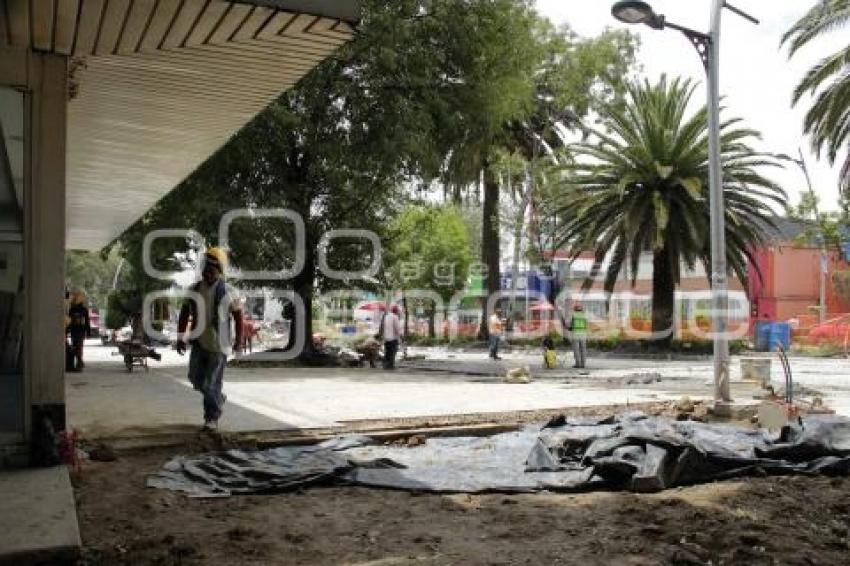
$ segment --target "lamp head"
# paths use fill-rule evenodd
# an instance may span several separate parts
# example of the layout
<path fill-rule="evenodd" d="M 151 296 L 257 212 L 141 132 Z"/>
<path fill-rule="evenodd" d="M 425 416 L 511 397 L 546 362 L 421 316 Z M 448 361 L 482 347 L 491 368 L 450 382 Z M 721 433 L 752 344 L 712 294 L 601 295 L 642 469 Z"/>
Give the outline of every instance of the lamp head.
<path fill-rule="evenodd" d="M 627 24 L 644 24 L 656 29 L 662 29 L 664 26 L 664 17 L 656 14 L 650 5 L 646 2 L 638 0 L 622 0 L 615 3 L 612 8 L 612 15 L 618 20 Z"/>

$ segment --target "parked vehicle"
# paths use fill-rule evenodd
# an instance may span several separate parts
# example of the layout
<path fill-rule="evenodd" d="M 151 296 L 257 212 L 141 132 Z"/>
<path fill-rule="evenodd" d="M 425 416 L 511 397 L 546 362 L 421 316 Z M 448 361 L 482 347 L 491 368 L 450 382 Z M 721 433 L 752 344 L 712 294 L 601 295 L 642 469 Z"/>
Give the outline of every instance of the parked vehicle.
<path fill-rule="evenodd" d="M 90 307 L 89 310 L 90 332 L 88 338 L 98 338 L 101 334 L 100 330 L 101 324 L 101 319 L 99 309 L 96 307 Z"/>

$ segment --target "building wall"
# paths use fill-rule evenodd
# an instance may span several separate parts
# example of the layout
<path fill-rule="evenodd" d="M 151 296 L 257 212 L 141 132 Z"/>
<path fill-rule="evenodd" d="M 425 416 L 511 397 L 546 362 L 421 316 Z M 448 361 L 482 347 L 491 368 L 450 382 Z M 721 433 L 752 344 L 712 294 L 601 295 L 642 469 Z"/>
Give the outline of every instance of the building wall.
<path fill-rule="evenodd" d="M 750 283 L 749 290 L 752 306 L 752 320 L 785 320 L 803 317 L 815 317 L 819 313 L 816 309 L 820 300 L 820 275 L 821 251 L 817 248 L 797 246 L 790 243 L 785 245 L 766 248 L 755 253 L 756 261 L 750 265 Z M 827 318 L 834 315 L 850 312 L 850 301 L 839 294 L 830 276 L 837 271 L 847 271 L 850 267 L 837 252 L 831 251 L 828 254 L 828 272 L 826 282 Z M 757 266 L 762 274 L 762 279 L 757 276 Z"/>

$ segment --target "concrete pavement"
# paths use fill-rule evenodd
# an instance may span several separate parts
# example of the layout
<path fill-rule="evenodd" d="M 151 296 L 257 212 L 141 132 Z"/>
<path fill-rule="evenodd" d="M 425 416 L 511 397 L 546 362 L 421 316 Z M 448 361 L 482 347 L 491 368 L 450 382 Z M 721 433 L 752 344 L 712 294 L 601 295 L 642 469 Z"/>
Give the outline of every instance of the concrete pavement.
<path fill-rule="evenodd" d="M 536 381 L 523 385 L 503 384 L 497 376 L 451 374 L 438 371 L 400 370 L 393 372 L 365 369 L 227 369 L 225 386 L 228 402 L 220 427 L 226 431 L 239 432 L 333 427 L 345 421 L 599 406 L 679 399 L 685 394 L 694 399 L 711 399 L 711 361 L 670 362 L 603 359 L 592 360 L 588 376 L 569 370 L 543 371 L 540 367 L 540 355 L 516 353 L 507 355 L 493 374 L 498 375 L 511 366 L 531 365 Z M 201 423 L 201 399 L 186 380 L 186 359 L 166 349 L 162 363 L 152 362 L 150 371 L 125 372 L 120 358 L 110 356 L 114 349 L 91 344 L 87 351 L 88 368 L 81 374 L 67 374 L 67 398 L 70 424 L 89 438 L 142 435 L 195 431 Z M 824 400 L 843 414 L 850 414 L 850 361 L 797 359 L 792 363 L 798 383 L 824 391 Z M 494 367 L 483 352 L 446 352 L 430 351 L 432 365 Z M 752 386 L 739 383 L 739 363 L 733 363 L 733 395 L 741 401 L 752 397 Z M 773 366 L 773 377 L 779 385 L 783 377 L 777 362 Z"/>
<path fill-rule="evenodd" d="M 0 515 L 0 564 L 61 564 L 72 563 L 80 551 L 81 543 L 73 491 L 67 466 L 7 471 L 0 471 L 0 500 L 2 504 Z"/>

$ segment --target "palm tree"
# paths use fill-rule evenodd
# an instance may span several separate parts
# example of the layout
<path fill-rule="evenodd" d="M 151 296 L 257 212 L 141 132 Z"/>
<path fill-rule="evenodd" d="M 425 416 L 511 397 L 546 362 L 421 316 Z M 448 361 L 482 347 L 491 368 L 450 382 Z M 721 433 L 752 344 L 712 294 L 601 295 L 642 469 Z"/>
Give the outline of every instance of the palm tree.
<path fill-rule="evenodd" d="M 564 168 L 564 185 L 553 211 L 562 219 L 557 238 L 559 246 L 570 250 L 574 259 L 587 250 L 595 252 L 596 266 L 584 286 L 590 287 L 606 256 L 609 260 L 603 288 L 610 293 L 625 269 L 635 286 L 641 253 L 653 253 L 652 324 L 654 334 L 666 343 L 672 339 L 675 289 L 680 280 L 682 264 L 692 269 L 700 262 L 710 274 L 709 160 L 706 107 L 687 118 L 687 111 L 695 86 L 688 80 L 661 78 L 657 85 L 644 81 L 628 85 L 625 104 L 609 107 L 602 120 L 607 133 L 587 131 L 587 140 L 572 147 L 573 161 Z M 747 276 L 747 262 L 753 246 L 764 242 L 768 230 L 776 229 L 771 202 L 784 209 L 786 198 L 783 189 L 760 174 L 761 167 L 780 166 L 774 159 L 755 152 L 747 142 L 760 137 L 756 131 L 736 127 L 741 120 L 732 120 L 722 123 L 721 136 L 726 222 L 727 258 L 730 269 L 745 283 Z"/>
<path fill-rule="evenodd" d="M 793 93 L 793 104 L 797 105 L 804 95 L 810 94 L 815 98 L 804 119 L 804 132 L 811 136 L 812 145 L 819 156 L 825 152 L 831 164 L 835 163 L 842 151 L 848 154 L 841 172 L 841 189 L 844 196 L 850 196 L 850 156 L 846 146 L 850 136 L 850 43 L 842 49 L 821 61 L 809 70 Z M 813 40 L 850 24 L 850 0 L 820 0 L 783 36 L 782 45 L 789 44 L 789 58 Z"/>

